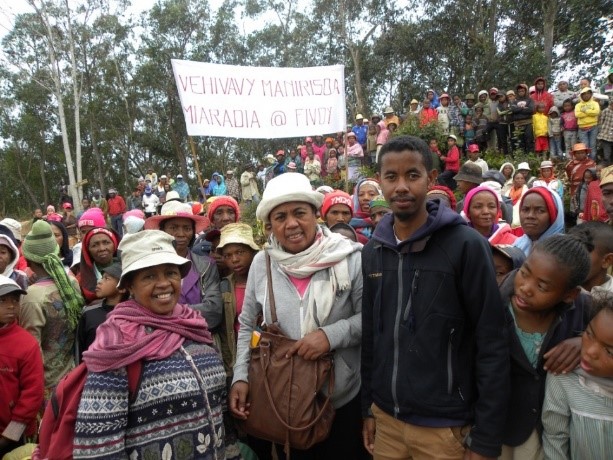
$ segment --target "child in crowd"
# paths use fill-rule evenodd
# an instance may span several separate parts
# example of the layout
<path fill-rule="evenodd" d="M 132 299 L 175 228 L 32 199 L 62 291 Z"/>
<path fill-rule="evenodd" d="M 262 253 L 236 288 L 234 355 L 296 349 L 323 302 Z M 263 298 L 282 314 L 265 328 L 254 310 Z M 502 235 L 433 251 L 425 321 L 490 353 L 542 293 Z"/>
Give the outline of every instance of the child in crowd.
<path fill-rule="evenodd" d="M 562 124 L 558 108 L 556 106 L 552 106 L 549 111 L 548 124 L 549 148 L 551 154 L 554 158 L 559 159 L 564 157 L 561 141 L 562 139 Z"/>
<path fill-rule="evenodd" d="M 542 186 L 547 187 L 551 190 L 556 192 L 561 197 L 563 197 L 563 182 L 555 177 L 552 161 L 548 160 L 541 161 L 540 170 L 540 176 L 533 183 L 533 187 Z"/>
<path fill-rule="evenodd" d="M 370 216 L 370 202 L 376 197 L 382 194 L 379 183 L 374 179 L 367 178 L 359 180 L 354 189 L 354 193 L 352 198 L 353 202 L 353 216 L 349 224 L 355 229 L 358 236 L 358 241 L 363 244 L 366 244 L 372 235 L 374 228 Z"/>
<path fill-rule="evenodd" d="M 14 269 L 19 259 L 19 251 L 13 237 L 8 235 L 9 234 L 0 233 L 0 273 L 16 282 L 24 291 L 28 286 L 28 278 L 25 272 Z"/>
<path fill-rule="evenodd" d="M 370 159 L 371 164 L 374 164 L 376 159 L 377 145 L 377 138 L 379 133 L 379 129 L 378 125 L 374 123 L 370 123 L 368 127 L 367 140 L 366 148 L 368 156 Z"/>
<path fill-rule="evenodd" d="M 496 244 L 492 246 L 492 252 L 497 282 L 499 286 L 502 284 L 508 273 L 514 270 L 519 269 L 524 262 L 526 258 L 525 254 L 520 249 L 508 244 Z"/>
<path fill-rule="evenodd" d="M 596 143 L 598 132 L 598 119 L 600 112 L 600 105 L 593 97 L 593 93 L 591 88 L 588 86 L 580 90 L 580 99 L 575 108 L 575 116 L 577 117 L 578 131 L 578 135 L 579 141 L 587 145 L 591 157 L 594 159 L 596 154 Z"/>
<path fill-rule="evenodd" d="M 465 143 L 464 145 L 466 149 L 475 142 L 476 131 L 475 130 L 475 126 L 473 122 L 473 116 L 470 114 L 466 114 L 464 121 L 464 135 Z"/>
<path fill-rule="evenodd" d="M 572 99 L 566 99 L 563 103 L 563 111 L 561 115 L 561 124 L 563 133 L 565 149 L 565 154 L 566 158 L 570 158 L 572 149 L 577 142 L 577 129 L 578 131 L 577 119 L 574 112 L 574 105 Z"/>
<path fill-rule="evenodd" d="M 519 270 L 512 272 L 501 285 L 501 292 L 506 308 L 511 365 L 511 393 L 503 437 L 502 460 L 513 459 L 543 459 L 540 437 L 540 420 L 546 373 L 568 372 L 578 365 L 580 352 L 580 335 L 588 321 L 589 309 L 589 295 L 579 290 L 589 271 L 591 247 L 589 243 L 568 235 L 555 235 L 538 242 Z"/>
<path fill-rule="evenodd" d="M 429 99 L 425 99 L 422 103 L 422 109 L 420 112 L 420 127 L 424 128 L 423 127 L 429 124 L 434 122 L 438 122 L 438 113 L 436 109 L 431 107 L 431 102 Z"/>
<path fill-rule="evenodd" d="M 448 140 L 448 150 L 447 154 L 441 156 L 441 160 L 444 161 L 445 167 L 443 173 L 439 177 L 439 183 L 446 186 L 454 191 L 457 185 L 453 178 L 458 172 L 460 168 L 460 155 L 459 150 L 456 144 L 458 138 L 454 135 L 449 135 Z"/>
<path fill-rule="evenodd" d="M 585 208 L 588 189 L 589 185 L 596 176 L 596 171 L 592 167 L 584 171 L 583 179 L 575 191 L 575 195 L 571 196 L 570 210 L 577 218 L 577 223 L 581 223 L 583 220 L 582 218 L 584 211 L 590 211 Z"/>
<path fill-rule="evenodd" d="M 473 144 L 468 147 L 467 157 L 469 158 L 466 163 L 470 162 L 475 164 L 481 168 L 483 174 L 487 172 L 489 169 L 487 162 L 480 157 L 480 153 L 478 144 Z"/>
<path fill-rule="evenodd" d="M 583 180 L 585 170 L 596 167 L 596 163 L 592 159 L 588 157 L 589 149 L 584 143 L 578 143 L 573 146 L 572 151 L 572 158 L 565 167 L 566 174 L 570 184 L 569 187 L 569 193 L 571 197 L 574 197 L 577 189 Z"/>
<path fill-rule="evenodd" d="M 548 157 L 549 151 L 548 123 L 549 119 L 545 111 L 545 103 L 539 102 L 536 106 L 536 111 L 532 117 L 533 131 L 535 139 L 535 150 L 537 157 L 542 158 L 543 156 Z"/>
<path fill-rule="evenodd" d="M 17 319 L 21 295 L 27 293 L 17 283 L 4 275 L 0 275 L 0 432 L 0 458 L 19 446 L 22 442 L 22 436 L 35 436 L 37 427 L 36 419 L 42 404 L 44 376 L 42 359 L 39 346 L 34 337 L 17 324 Z"/>
<path fill-rule="evenodd" d="M 438 141 L 435 139 L 430 139 L 429 144 L 432 159 L 433 169 L 438 171 L 439 173 L 442 171 L 441 164 L 441 158 L 442 154 L 438 146 Z"/>
<path fill-rule="evenodd" d="M 591 221 L 580 224 L 574 227 L 569 230 L 569 234 L 582 235 L 583 239 L 591 240 L 594 248 L 591 252 L 591 262 L 589 274 L 581 287 L 592 294 L 599 292 L 609 292 L 613 293 L 613 277 L 607 274 L 608 269 L 613 265 L 613 227 L 602 222 Z"/>
<path fill-rule="evenodd" d="M 605 164 L 601 163 L 595 167 L 596 177 L 589 183 L 586 196 L 586 200 L 584 213 L 578 217 L 584 221 L 594 221 L 607 222 L 609 218 L 608 214 L 603 202 L 603 197 L 601 187 L 601 175 L 602 171 L 605 167 Z"/>
<path fill-rule="evenodd" d="M 326 165 L 326 169 L 327 175 L 331 177 L 334 180 L 338 180 L 340 176 L 340 172 L 338 163 L 337 152 L 335 149 L 332 148 L 328 150 L 328 157 Z"/>
<path fill-rule="evenodd" d="M 437 108 L 437 119 L 440 126 L 444 134 L 449 134 L 450 122 L 449 114 L 450 108 L 450 98 L 447 93 L 443 93 L 439 98 L 440 105 Z"/>
<path fill-rule="evenodd" d="M 93 342 L 96 336 L 96 331 L 99 325 L 105 321 L 107 316 L 114 308 L 118 304 L 128 299 L 129 294 L 125 288 L 118 288 L 117 286 L 121 277 L 122 268 L 120 262 L 115 262 L 107 267 L 102 269 L 102 275 L 96 284 L 95 293 L 98 300 L 84 308 L 77 327 L 76 350 L 76 354 L 77 362 L 81 362 L 82 355 L 89 347 Z"/>
<path fill-rule="evenodd" d="M 595 296 L 593 304 L 594 315 L 581 338 L 581 355 L 580 366 L 570 373 L 547 376 L 545 396 L 542 418 L 543 428 L 543 448 L 546 459 L 610 459 L 613 436 L 613 421 L 611 417 L 613 405 L 613 295 L 608 293 Z"/>
<path fill-rule="evenodd" d="M 232 380 L 232 370 L 236 357 L 236 344 L 239 327 L 238 317 L 242 310 L 249 270 L 254 257 L 260 249 L 254 240 L 251 227 L 243 223 L 233 223 L 222 227 L 220 241 L 217 247 L 231 273 L 221 281 L 221 289 L 224 306 L 222 323 L 219 334 L 214 335 L 221 353 L 228 380 Z"/>
<path fill-rule="evenodd" d="M 74 351 L 75 331 L 84 303 L 78 283 L 73 277 L 68 275 L 59 258 L 59 249 L 50 226 L 47 222 L 41 220 L 34 223 L 22 246 L 23 253 L 37 279 L 35 283 L 27 288 L 27 293 L 21 301 L 19 324 L 32 334 L 41 347 L 44 365 L 45 402 L 49 399 L 58 381 L 74 367 Z"/>
<path fill-rule="evenodd" d="M 330 232 L 337 233 L 354 242 L 358 243 L 358 236 L 354 228 L 349 225 L 342 222 L 339 222 L 330 227 Z"/>
<path fill-rule="evenodd" d="M 474 142 L 478 145 L 480 150 L 486 150 L 487 146 L 487 126 L 488 120 L 484 113 L 484 107 L 479 105 L 480 106 L 475 106 L 475 114 L 473 123 L 475 127 L 475 135 Z"/>

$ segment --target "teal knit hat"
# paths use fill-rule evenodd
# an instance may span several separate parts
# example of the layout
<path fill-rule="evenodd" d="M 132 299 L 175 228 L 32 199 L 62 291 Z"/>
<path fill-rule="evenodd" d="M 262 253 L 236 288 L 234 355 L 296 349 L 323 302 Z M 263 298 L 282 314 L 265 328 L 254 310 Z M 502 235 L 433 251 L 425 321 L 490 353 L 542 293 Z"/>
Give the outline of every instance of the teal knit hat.
<path fill-rule="evenodd" d="M 59 248 L 50 225 L 43 220 L 38 220 L 32 225 L 32 229 L 26 236 L 22 245 L 22 251 L 25 258 L 30 261 L 37 263 L 42 264 L 45 257 L 50 254 L 59 254 Z"/>

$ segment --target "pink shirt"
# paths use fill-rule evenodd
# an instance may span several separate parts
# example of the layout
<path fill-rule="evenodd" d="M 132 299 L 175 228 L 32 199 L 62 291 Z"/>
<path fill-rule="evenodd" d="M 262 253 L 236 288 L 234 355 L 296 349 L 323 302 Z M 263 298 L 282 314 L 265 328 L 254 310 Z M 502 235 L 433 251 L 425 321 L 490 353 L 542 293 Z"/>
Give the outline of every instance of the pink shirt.
<path fill-rule="evenodd" d="M 311 277 L 303 278 L 298 278 L 291 276 L 287 275 L 292 283 L 295 287 L 299 294 L 302 299 L 310 283 Z"/>

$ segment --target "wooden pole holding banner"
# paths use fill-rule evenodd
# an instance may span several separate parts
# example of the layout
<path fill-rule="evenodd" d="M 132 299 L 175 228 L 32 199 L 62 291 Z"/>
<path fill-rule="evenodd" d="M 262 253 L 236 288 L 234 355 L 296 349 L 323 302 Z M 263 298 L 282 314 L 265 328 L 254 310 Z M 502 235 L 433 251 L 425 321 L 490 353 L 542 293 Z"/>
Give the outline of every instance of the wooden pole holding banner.
<path fill-rule="evenodd" d="M 201 174 L 197 157 L 196 147 L 194 142 L 192 136 L 188 136 L 192 154 L 194 162 L 198 180 L 200 185 L 200 188 L 203 188 L 203 180 Z"/>

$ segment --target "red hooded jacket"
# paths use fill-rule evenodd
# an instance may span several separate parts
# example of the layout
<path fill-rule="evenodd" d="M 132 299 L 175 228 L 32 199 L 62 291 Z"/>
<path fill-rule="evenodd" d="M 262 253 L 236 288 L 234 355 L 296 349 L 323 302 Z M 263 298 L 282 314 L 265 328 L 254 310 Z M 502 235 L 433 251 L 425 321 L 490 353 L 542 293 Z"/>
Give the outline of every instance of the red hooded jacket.
<path fill-rule="evenodd" d="M 541 81 L 544 83 L 544 87 L 542 91 L 537 91 L 530 96 L 534 102 L 536 108 L 536 104 L 541 102 L 545 104 L 545 109 L 544 113 L 548 114 L 550 109 L 554 104 L 554 99 L 552 94 L 548 92 L 547 88 L 547 84 L 546 80 L 542 77 L 538 77 L 534 83 L 536 89 L 537 82 Z"/>

